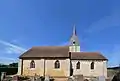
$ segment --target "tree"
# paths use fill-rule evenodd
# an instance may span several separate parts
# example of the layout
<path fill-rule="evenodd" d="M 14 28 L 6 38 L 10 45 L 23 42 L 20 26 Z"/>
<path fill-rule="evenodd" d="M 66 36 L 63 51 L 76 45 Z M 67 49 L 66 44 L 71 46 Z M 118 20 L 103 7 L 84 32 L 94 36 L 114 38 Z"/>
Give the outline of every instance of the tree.
<path fill-rule="evenodd" d="M 0 67 L 7 67 L 9 65 L 1 64 L 0 63 Z"/>
<path fill-rule="evenodd" d="M 18 63 L 12 63 L 8 65 L 10 66 L 8 67 L 18 67 Z"/>

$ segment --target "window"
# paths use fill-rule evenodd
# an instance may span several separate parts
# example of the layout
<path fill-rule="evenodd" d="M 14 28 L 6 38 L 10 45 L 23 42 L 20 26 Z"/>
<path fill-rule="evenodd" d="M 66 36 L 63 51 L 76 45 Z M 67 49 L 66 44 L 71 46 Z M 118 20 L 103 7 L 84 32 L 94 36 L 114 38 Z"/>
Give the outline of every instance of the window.
<path fill-rule="evenodd" d="M 94 69 L 94 62 L 92 62 L 91 65 L 91 69 Z"/>
<path fill-rule="evenodd" d="M 60 64 L 58 60 L 54 63 L 56 64 L 54 65 L 56 69 L 59 68 L 60 68 Z"/>
<path fill-rule="evenodd" d="M 73 41 L 73 44 L 75 44 L 75 41 Z"/>
<path fill-rule="evenodd" d="M 35 63 L 33 59 L 30 64 L 30 68 L 35 68 Z"/>
<path fill-rule="evenodd" d="M 80 69 L 80 62 L 77 62 L 76 67 L 76 69 Z"/>

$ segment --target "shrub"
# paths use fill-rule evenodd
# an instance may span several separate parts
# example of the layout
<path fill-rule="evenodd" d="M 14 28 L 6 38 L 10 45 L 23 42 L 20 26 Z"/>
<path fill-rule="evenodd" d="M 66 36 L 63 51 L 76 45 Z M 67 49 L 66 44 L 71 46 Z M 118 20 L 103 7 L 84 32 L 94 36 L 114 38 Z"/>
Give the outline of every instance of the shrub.
<path fill-rule="evenodd" d="M 13 75 L 17 73 L 18 69 L 19 68 L 11 68 L 4 67 L 0 68 L 0 75 L 1 73 L 2 72 L 6 72 L 7 75 Z"/>

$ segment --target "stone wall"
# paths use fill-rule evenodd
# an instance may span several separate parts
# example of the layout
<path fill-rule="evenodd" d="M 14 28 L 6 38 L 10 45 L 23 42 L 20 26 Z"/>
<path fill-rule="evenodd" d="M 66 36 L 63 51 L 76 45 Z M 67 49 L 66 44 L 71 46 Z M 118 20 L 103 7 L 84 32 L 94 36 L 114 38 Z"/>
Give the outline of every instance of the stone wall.
<path fill-rule="evenodd" d="M 65 77 L 69 76 L 70 72 L 69 74 L 70 70 L 69 72 L 70 68 L 70 63 L 69 65 L 70 61 L 69 59 L 60 60 L 62 59 L 59 60 L 60 64 L 60 68 L 59 69 L 55 69 L 54 66 L 54 64 L 56 60 L 45 60 L 44 62 L 44 59 L 40 59 L 38 60 L 34 60 L 35 64 L 35 68 L 30 68 L 30 64 L 31 60 L 23 60 L 23 74 L 21 75 L 28 76 L 34 76 L 35 74 L 38 75 L 42 76 L 45 75 L 43 74 L 48 75 L 56 77 L 59 77 L 62 76 L 60 77 L 67 76 Z M 45 66 L 44 64 L 45 62 Z"/>
<path fill-rule="evenodd" d="M 76 65 L 78 61 L 78 60 L 72 60 L 73 70 L 74 68 L 73 73 L 73 75 L 78 75 L 83 74 L 83 76 L 94 76 L 92 77 L 105 76 L 107 79 L 107 62 L 105 61 L 94 61 L 94 69 L 92 69 L 90 68 L 91 64 L 92 61 L 88 60 L 89 61 L 85 60 L 79 60 L 80 63 L 80 69 L 76 69 Z"/>

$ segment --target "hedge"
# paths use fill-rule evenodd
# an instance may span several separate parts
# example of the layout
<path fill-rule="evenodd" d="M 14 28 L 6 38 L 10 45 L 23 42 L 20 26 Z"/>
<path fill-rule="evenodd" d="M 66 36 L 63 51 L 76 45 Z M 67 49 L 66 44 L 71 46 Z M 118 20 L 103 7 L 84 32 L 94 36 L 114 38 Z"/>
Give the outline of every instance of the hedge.
<path fill-rule="evenodd" d="M 17 73 L 18 69 L 17 67 L 8 67 L 10 68 L 6 67 L 0 67 L 0 74 L 1 76 L 1 72 L 6 72 L 7 75 L 13 75 Z"/>

